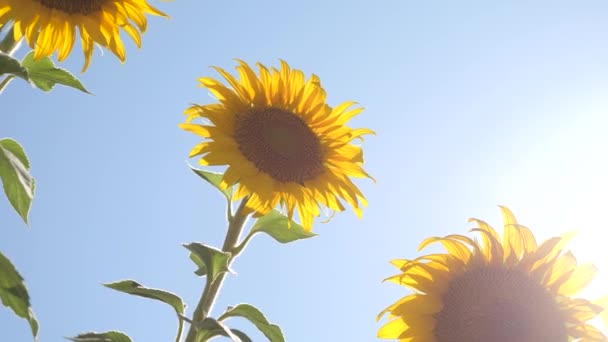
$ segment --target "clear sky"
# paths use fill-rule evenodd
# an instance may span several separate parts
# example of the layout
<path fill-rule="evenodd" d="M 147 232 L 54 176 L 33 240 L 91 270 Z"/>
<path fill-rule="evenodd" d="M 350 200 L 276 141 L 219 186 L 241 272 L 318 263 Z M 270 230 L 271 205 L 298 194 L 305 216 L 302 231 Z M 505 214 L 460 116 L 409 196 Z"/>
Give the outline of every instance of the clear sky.
<path fill-rule="evenodd" d="M 103 288 L 100 283 L 128 279 L 179 294 L 188 304 L 191 315 L 203 285 L 181 244 L 196 241 L 221 246 L 225 227 L 222 197 L 187 169 L 188 151 L 200 139 L 177 128 L 189 103 L 209 103 L 215 100 L 196 83 L 199 76 L 219 76 L 208 66 L 217 65 L 233 71 L 233 57 L 274 66 L 283 58 L 294 67 L 320 76 L 331 106 L 352 99 L 367 109 L 350 126 L 373 128 L 379 135 L 365 139 L 365 169 L 378 180 L 357 182 L 370 202 L 361 221 L 351 212 L 339 214 L 328 224 L 314 223 L 317 238 L 281 246 L 265 236 L 258 236 L 232 267 L 239 275 L 228 277 L 215 309 L 218 314 L 227 306 L 246 301 L 255 305 L 282 328 L 288 341 L 372 341 L 380 325 L 374 320 L 379 311 L 408 293 L 404 288 L 380 281 L 396 272 L 388 263 L 389 259 L 417 257 L 416 246 L 426 236 L 467 232 L 469 217 L 478 217 L 501 229 L 498 204 L 510 206 L 521 223 L 532 228 L 539 240 L 578 228 L 580 234 L 571 246 L 581 262 L 594 262 L 602 270 L 587 294 L 598 298 L 608 286 L 608 253 L 605 247 L 608 159 L 608 4 L 604 1 L 321 1 L 151 1 L 172 19 L 150 18 L 141 51 L 128 41 L 126 65 L 97 48 L 89 71 L 79 76 L 94 96 L 61 87 L 46 95 L 17 80 L 0 97 L 0 134 L 21 141 L 32 162 L 37 188 L 30 216 L 31 228 L 26 228 L 4 198 L 0 196 L 1 229 L 0 250 L 12 260 L 26 279 L 40 326 L 40 341 L 55 341 L 87 331 L 121 330 L 137 341 L 173 341 L 176 331 L 176 316 L 167 305 Z M 28 324 L 0 307 L 1 341 L 31 341 Z M 61 66 L 77 73 L 83 64 L 78 50 Z M 234 323 L 260 342 L 264 337 L 242 321 Z"/>

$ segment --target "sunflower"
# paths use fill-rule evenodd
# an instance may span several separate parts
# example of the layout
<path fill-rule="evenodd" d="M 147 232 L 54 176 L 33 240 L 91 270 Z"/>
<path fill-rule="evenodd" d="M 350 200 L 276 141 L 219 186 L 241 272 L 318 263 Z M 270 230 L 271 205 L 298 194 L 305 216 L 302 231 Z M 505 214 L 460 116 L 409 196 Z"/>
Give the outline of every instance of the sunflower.
<path fill-rule="evenodd" d="M 51 55 L 58 50 L 58 60 L 63 61 L 71 53 L 77 34 L 75 29 L 79 29 L 82 47 L 85 57 L 84 71 L 88 68 L 93 52 L 94 42 L 109 49 L 123 62 L 126 58 L 124 45 L 120 37 L 120 28 L 131 37 L 138 47 L 142 46 L 140 34 L 146 30 L 147 23 L 146 14 L 161 16 L 167 15 L 148 4 L 146 0 L 0 0 L 0 27 L 11 21 L 14 23 L 14 37 L 16 41 L 24 37 L 29 45 L 35 50 L 35 59 Z"/>
<path fill-rule="evenodd" d="M 573 234 L 552 238 L 537 246 L 534 236 L 529 229 L 518 224 L 514 216 L 507 208 L 501 207 L 504 224 L 504 231 L 502 240 L 494 229 L 480 219 L 469 219 L 480 226 L 471 230 L 481 233 L 481 243 L 463 235 L 449 235 L 443 238 L 431 237 L 421 242 L 420 249 L 437 242 L 442 244 L 448 253 L 428 254 L 412 260 L 395 260 L 391 263 L 400 269 L 401 273 L 388 279 L 414 290 L 413 294 L 404 297 L 383 311 L 378 318 L 389 312 L 389 322 L 378 331 L 378 337 L 403 341 L 446 342 L 514 342 L 608 341 L 606 337 L 588 321 L 603 311 L 603 307 L 584 299 L 572 297 L 592 280 L 597 269 L 592 265 L 578 265 L 573 254 L 562 249 Z"/>
<path fill-rule="evenodd" d="M 374 132 L 368 129 L 353 129 L 344 125 L 354 116 L 362 112 L 362 108 L 352 108 L 355 102 L 345 102 L 333 108 L 326 104 L 326 95 L 317 76 L 313 75 L 306 80 L 302 71 L 293 69 L 283 60 L 279 70 L 258 63 L 259 75 L 245 62 L 238 60 L 238 80 L 221 68 L 215 67 L 216 71 L 226 79 L 230 88 L 215 79 L 206 77 L 200 79 L 201 86 L 207 88 L 220 102 L 207 105 L 193 105 L 185 111 L 188 121 L 179 126 L 206 139 L 190 151 L 190 157 L 201 155 L 200 165 L 228 165 L 220 185 L 226 188 L 237 183 L 234 200 L 247 197 L 247 208 L 260 216 L 281 204 L 290 219 L 296 209 L 303 226 L 309 231 L 314 217 L 320 215 L 320 208 L 327 208 L 333 211 L 345 210 L 341 200 L 346 201 L 360 217 L 361 207 L 366 205 L 365 198 L 349 177 L 371 178 L 362 168 L 363 160 L 361 147 L 353 144 L 353 140 Z M 192 124 L 191 120 L 202 118 L 204 124 Z"/>

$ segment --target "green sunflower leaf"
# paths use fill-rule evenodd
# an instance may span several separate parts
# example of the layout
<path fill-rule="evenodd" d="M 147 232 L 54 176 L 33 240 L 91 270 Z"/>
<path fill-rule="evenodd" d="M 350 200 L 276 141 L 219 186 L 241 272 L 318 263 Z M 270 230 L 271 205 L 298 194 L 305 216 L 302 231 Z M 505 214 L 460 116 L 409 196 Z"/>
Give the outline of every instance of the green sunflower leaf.
<path fill-rule="evenodd" d="M 229 202 L 232 198 L 233 192 L 233 187 L 231 187 L 224 189 L 220 186 L 221 181 L 224 175 L 220 173 L 215 173 L 194 168 L 190 166 L 191 170 L 200 177 L 212 185 L 221 192 L 227 199 Z"/>
<path fill-rule="evenodd" d="M 310 238 L 316 236 L 317 234 L 307 231 L 299 224 L 293 221 L 288 226 L 288 218 L 277 210 L 273 210 L 263 217 L 258 218 L 251 230 L 250 235 L 252 235 L 259 232 L 267 234 L 280 243 L 289 243 L 297 240 Z"/>
<path fill-rule="evenodd" d="M 243 332 L 239 330 L 235 329 L 231 329 L 232 333 L 238 337 L 241 341 L 242 342 L 253 342 L 253 340 L 247 335 Z"/>
<path fill-rule="evenodd" d="M 34 316 L 30 303 L 29 295 L 23 279 L 9 259 L 0 252 L 0 298 L 3 305 L 9 307 L 18 316 L 25 319 L 29 322 L 33 336 L 36 337 L 38 332 L 38 323 Z"/>
<path fill-rule="evenodd" d="M 240 339 L 237 334 L 233 333 L 229 328 L 222 323 L 212 318 L 206 318 L 201 322 L 193 322 L 193 323 L 197 332 L 195 342 L 204 342 L 209 340 L 214 337 L 218 336 L 222 336 L 229 337 L 232 341 L 239 342 L 247 342 Z"/>
<path fill-rule="evenodd" d="M 29 79 L 27 69 L 22 66 L 20 62 L 16 59 L 5 53 L 0 52 L 0 75 L 9 74 L 17 76 L 27 80 Z"/>
<path fill-rule="evenodd" d="M 242 317 L 248 320 L 253 324 L 268 338 L 270 342 L 284 342 L 285 339 L 279 326 L 270 323 L 259 309 L 249 304 L 240 304 L 235 307 L 229 307 L 227 311 L 218 318 L 219 322 L 231 317 Z"/>
<path fill-rule="evenodd" d="M 194 253 L 190 253 L 190 259 L 198 266 L 197 270 L 193 273 L 201 277 L 206 275 L 207 271 L 205 270 L 207 269 L 204 262 L 203 261 L 198 255 Z"/>
<path fill-rule="evenodd" d="M 172 306 L 177 313 L 183 314 L 185 309 L 185 305 L 180 297 L 172 293 L 163 290 L 147 288 L 132 280 L 126 280 L 113 283 L 105 284 L 102 285 L 112 289 L 129 294 L 138 296 L 157 300 L 163 302 Z"/>
<path fill-rule="evenodd" d="M 198 270 L 195 273 L 200 276 L 207 275 L 212 282 L 218 275 L 225 272 L 229 272 L 228 264 L 231 254 L 199 243 L 191 243 L 183 245 L 191 252 L 190 259 L 198 266 Z"/>
<path fill-rule="evenodd" d="M 88 94 L 90 94 L 78 79 L 65 69 L 57 68 L 49 57 L 43 57 L 36 61 L 34 59 L 34 51 L 28 53 L 22 61 L 21 65 L 26 68 L 28 72 L 29 80 L 33 85 L 46 92 L 50 91 L 56 84 L 60 84 L 77 89 Z"/>
<path fill-rule="evenodd" d="M 10 203 L 27 225 L 28 221 L 28 214 L 34 194 L 34 180 L 29 172 L 30 166 L 28 159 L 23 149 L 19 143 L 11 139 L 0 139 L 0 179 L 2 180 L 4 191 Z"/>
<path fill-rule="evenodd" d="M 129 336 L 121 332 L 115 331 L 110 331 L 101 333 L 92 332 L 86 333 L 73 337 L 67 337 L 66 339 L 76 342 L 132 342 Z"/>

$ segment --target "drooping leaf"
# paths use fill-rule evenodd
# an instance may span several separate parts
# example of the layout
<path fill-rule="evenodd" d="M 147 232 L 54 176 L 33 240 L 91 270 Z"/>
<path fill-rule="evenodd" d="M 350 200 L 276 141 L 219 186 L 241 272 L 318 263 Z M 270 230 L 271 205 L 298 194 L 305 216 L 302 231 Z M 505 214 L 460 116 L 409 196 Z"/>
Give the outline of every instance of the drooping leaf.
<path fill-rule="evenodd" d="M 0 75 L 7 74 L 11 74 L 22 78 L 28 81 L 28 73 L 26 68 L 24 68 L 18 60 L 5 53 L 0 52 Z"/>
<path fill-rule="evenodd" d="M 227 252 L 224 252 L 215 248 L 198 243 L 192 242 L 194 243 L 186 244 L 183 246 L 192 252 L 190 258 L 198 265 L 198 269 L 195 273 L 200 276 L 207 275 L 212 282 L 220 273 L 229 272 L 228 264 L 231 254 Z"/>
<path fill-rule="evenodd" d="M 231 317 L 242 317 L 248 320 L 253 324 L 268 338 L 270 342 L 284 342 L 285 339 L 279 326 L 270 323 L 259 309 L 249 304 L 240 304 L 235 307 L 230 307 L 225 313 L 220 316 L 218 320 L 221 321 Z"/>
<path fill-rule="evenodd" d="M 36 337 L 38 332 L 38 323 L 35 318 L 31 306 L 28 292 L 23 279 L 9 259 L 0 252 L 0 298 L 3 305 L 9 307 L 18 316 L 27 320 L 29 323 L 33 336 Z"/>
<path fill-rule="evenodd" d="M 129 294 L 143 297 L 157 300 L 163 302 L 172 306 L 177 313 L 184 314 L 185 306 L 181 298 L 174 294 L 163 290 L 147 288 L 132 280 L 125 280 L 113 283 L 105 284 L 102 285 L 115 290 Z"/>
<path fill-rule="evenodd" d="M 239 330 L 235 329 L 231 329 L 232 333 L 238 337 L 241 341 L 242 342 L 253 342 L 253 340 L 247 335 L 243 332 Z"/>
<path fill-rule="evenodd" d="M 316 236 L 317 234 L 307 231 L 299 224 L 292 221 L 290 225 L 288 225 L 288 218 L 277 210 L 273 210 L 266 215 L 258 218 L 251 230 L 250 234 L 254 234 L 259 232 L 267 234 L 277 241 L 284 244 L 298 240 L 310 238 Z"/>
<path fill-rule="evenodd" d="M 221 181 L 224 175 L 220 173 L 215 173 L 194 168 L 190 167 L 193 172 L 206 181 L 212 185 L 218 190 L 230 201 L 232 198 L 233 188 L 231 187 L 224 189 L 220 186 Z"/>
<path fill-rule="evenodd" d="M 92 332 L 86 333 L 73 337 L 67 337 L 66 339 L 76 342 L 132 342 L 129 336 L 121 332 L 115 331 L 110 331 L 101 333 Z"/>
<path fill-rule="evenodd" d="M 212 318 L 206 318 L 201 322 L 193 322 L 194 326 L 197 331 L 196 338 L 196 342 L 204 342 L 216 336 L 224 336 L 229 337 L 232 341 L 237 342 L 246 342 L 243 341 L 227 327 L 222 323 Z"/>
<path fill-rule="evenodd" d="M 29 76 L 29 79 L 33 85 L 46 92 L 50 91 L 56 84 L 60 84 L 77 89 L 83 92 L 90 94 L 78 79 L 65 69 L 57 68 L 49 57 L 43 57 L 36 61 L 34 59 L 34 52 L 32 51 L 26 55 L 21 64 L 22 66 L 26 68 Z"/>
<path fill-rule="evenodd" d="M 29 172 L 30 167 L 29 162 L 23 149 L 15 140 L 6 138 L 0 140 L 0 179 L 2 180 L 4 191 L 10 203 L 27 225 L 28 221 L 28 215 L 32 199 L 33 200 L 35 183 Z"/>

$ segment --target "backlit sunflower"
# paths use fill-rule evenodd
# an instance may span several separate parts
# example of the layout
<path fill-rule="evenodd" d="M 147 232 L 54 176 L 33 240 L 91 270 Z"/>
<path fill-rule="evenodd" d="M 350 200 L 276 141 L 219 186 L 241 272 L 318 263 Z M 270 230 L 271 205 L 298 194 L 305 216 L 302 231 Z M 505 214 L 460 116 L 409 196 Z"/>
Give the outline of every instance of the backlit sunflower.
<path fill-rule="evenodd" d="M 443 238 L 434 237 L 423 240 L 420 249 L 439 241 L 448 253 L 424 255 L 413 260 L 393 260 L 393 264 L 400 269 L 401 273 L 388 279 L 416 291 L 389 307 L 380 314 L 378 319 L 388 312 L 390 321 L 379 330 L 377 337 L 402 341 L 439 342 L 532 342 L 607 341 L 606 336 L 587 322 L 603 311 L 602 307 L 587 300 L 572 297 L 590 282 L 596 272 L 594 265 L 578 265 L 574 256 L 562 249 L 573 234 L 552 238 L 537 246 L 534 236 L 529 229 L 518 224 L 513 215 L 507 208 L 501 207 L 504 223 L 504 231 L 502 239 L 492 227 L 480 220 L 470 219 L 480 226 L 471 230 L 480 232 L 482 243 L 462 235 L 449 235 Z"/>
<path fill-rule="evenodd" d="M 182 129 L 193 132 L 207 140 L 195 146 L 190 153 L 191 157 L 202 155 L 200 161 L 201 165 L 228 165 L 222 181 L 222 186 L 227 187 L 237 183 L 234 200 L 249 196 L 247 206 L 259 215 L 265 214 L 280 204 L 285 208 L 289 217 L 297 210 L 302 224 L 307 230 L 311 229 L 314 216 L 319 216 L 321 205 L 336 211 L 344 210 L 341 199 L 351 205 L 357 214 L 361 216 L 361 206 L 366 205 L 365 198 L 349 177 L 370 177 L 362 168 L 363 160 L 361 147 L 353 144 L 353 140 L 374 132 L 368 129 L 352 129 L 345 125 L 350 119 L 361 112 L 362 108 L 351 108 L 355 102 L 346 102 L 332 109 L 325 103 L 326 95 L 318 77 L 313 74 L 307 81 L 302 71 L 293 69 L 282 60 L 280 70 L 267 68 L 258 62 L 259 76 L 246 62 L 240 61 L 237 68 L 239 80 L 220 68 L 215 68 L 229 83 L 229 88 L 213 78 L 200 78 L 201 86 L 206 88 L 218 99 L 219 103 L 204 105 L 194 105 L 186 110 L 187 123 L 179 125 Z M 204 124 L 194 124 L 190 121 L 202 117 Z"/>
<path fill-rule="evenodd" d="M 0 0 L 0 27 L 12 21 L 14 25 L 14 37 L 16 41 L 24 37 L 29 45 L 35 50 L 35 59 L 48 56 L 58 50 L 58 60 L 62 61 L 70 54 L 77 36 L 76 28 L 79 32 L 82 47 L 85 57 L 85 64 L 82 71 L 87 69 L 96 43 L 109 49 L 123 62 L 126 58 L 124 45 L 120 37 L 120 28 L 131 37 L 139 48 L 141 44 L 141 35 L 146 29 L 147 23 L 146 14 L 161 16 L 167 16 L 157 9 L 149 5 L 146 0 Z"/>

